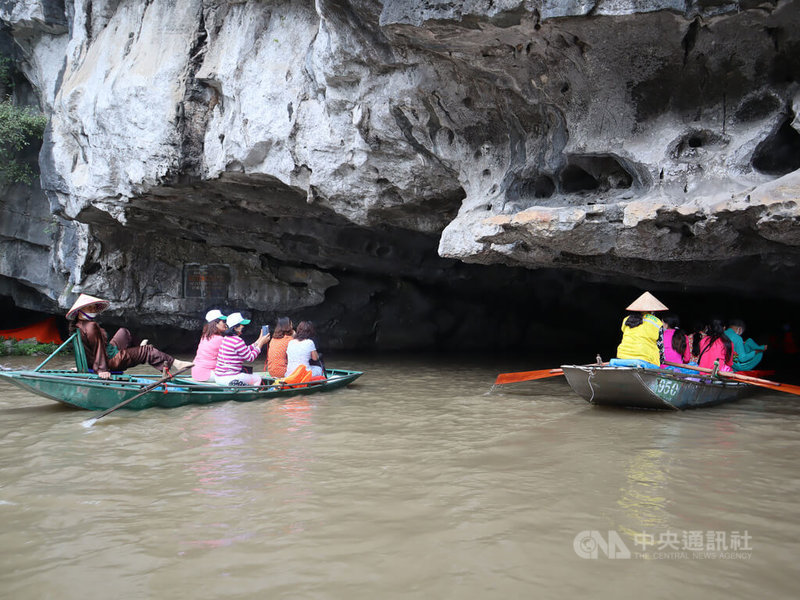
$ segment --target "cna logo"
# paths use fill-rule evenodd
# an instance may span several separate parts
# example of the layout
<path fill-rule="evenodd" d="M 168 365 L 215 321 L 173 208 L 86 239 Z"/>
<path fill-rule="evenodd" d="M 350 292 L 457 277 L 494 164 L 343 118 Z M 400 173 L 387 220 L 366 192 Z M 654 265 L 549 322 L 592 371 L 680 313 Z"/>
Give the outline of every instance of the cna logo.
<path fill-rule="evenodd" d="M 605 538 L 600 531 L 594 530 L 586 530 L 578 533 L 573 540 L 573 549 L 578 556 L 585 559 L 597 559 L 601 553 L 610 559 L 631 559 L 631 553 L 622 539 L 616 531 L 608 531 Z"/>

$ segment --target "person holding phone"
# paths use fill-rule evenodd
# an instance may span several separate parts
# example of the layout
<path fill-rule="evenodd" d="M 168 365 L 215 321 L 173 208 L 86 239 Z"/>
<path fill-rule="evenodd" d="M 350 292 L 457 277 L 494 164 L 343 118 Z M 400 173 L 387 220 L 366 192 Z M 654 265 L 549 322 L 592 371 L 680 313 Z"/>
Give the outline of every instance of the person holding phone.
<path fill-rule="evenodd" d="M 293 327 L 291 320 L 287 317 L 281 317 L 277 319 L 273 335 L 270 340 L 267 352 L 266 369 L 272 378 L 283 378 L 287 373 L 287 347 L 295 333 Z"/>
<path fill-rule="evenodd" d="M 270 340 L 269 334 L 260 336 L 256 341 L 249 345 L 245 343 L 241 336 L 245 326 L 252 321 L 245 319 L 240 313 L 236 312 L 228 316 L 226 322 L 228 326 L 223 334 L 223 341 L 220 347 L 214 372 L 216 373 L 216 382 L 223 385 L 233 385 L 256 386 L 261 384 L 261 376 L 244 372 L 243 363 L 252 361 L 260 354 L 261 350 Z"/>

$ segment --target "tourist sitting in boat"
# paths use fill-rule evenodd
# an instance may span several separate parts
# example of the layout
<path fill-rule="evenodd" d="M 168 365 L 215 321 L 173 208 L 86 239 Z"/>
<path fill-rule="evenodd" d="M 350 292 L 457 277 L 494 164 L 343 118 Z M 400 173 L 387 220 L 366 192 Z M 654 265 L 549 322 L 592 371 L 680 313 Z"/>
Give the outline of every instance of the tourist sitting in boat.
<path fill-rule="evenodd" d="M 205 317 L 206 322 L 203 328 L 200 341 L 197 348 L 191 375 L 193 380 L 204 382 L 213 382 L 215 378 L 214 369 L 216 365 L 219 349 L 223 341 L 222 333 L 227 329 L 226 321 L 227 317 L 218 309 L 213 309 L 208 312 Z"/>
<path fill-rule="evenodd" d="M 728 372 L 733 370 L 732 364 L 733 358 L 733 346 L 729 337 L 725 335 L 725 329 L 722 320 L 714 318 L 710 321 L 706 330 L 706 334 L 700 339 L 698 353 L 697 352 L 699 366 L 704 368 L 713 369 L 716 363 L 718 365 L 719 371 Z"/>
<path fill-rule="evenodd" d="M 690 340 L 684 331 L 680 329 L 680 320 L 677 315 L 669 314 L 663 317 L 663 322 L 665 326 L 663 332 L 663 338 L 664 360 L 666 362 L 681 364 L 689 364 L 691 361 L 691 347 Z M 661 364 L 662 368 L 675 368 Z"/>
<path fill-rule="evenodd" d="M 641 366 L 649 368 L 659 368 L 663 359 L 663 322 L 652 313 L 668 310 L 666 306 L 659 301 L 649 292 L 645 292 L 626 308 L 630 313 L 623 321 L 621 328 L 623 336 L 617 350 L 617 358 L 611 359 L 610 364 L 614 366 Z"/>
<path fill-rule="evenodd" d="M 261 376 L 244 372 L 243 364 L 254 360 L 260 353 L 263 346 L 269 342 L 270 334 L 260 336 L 253 344 L 247 345 L 241 337 L 244 327 L 252 321 L 246 319 L 237 311 L 227 317 L 226 323 L 228 327 L 222 334 L 223 340 L 219 349 L 216 365 L 214 369 L 216 383 L 223 385 L 233 385 L 256 386 L 261 384 Z"/>
<path fill-rule="evenodd" d="M 700 350 L 700 342 L 707 332 L 707 325 L 700 320 L 694 320 L 692 328 L 693 333 L 692 333 L 687 336 L 687 344 L 690 350 L 690 357 L 691 355 L 690 363 L 697 365 L 698 363 L 698 357 Z"/>
<path fill-rule="evenodd" d="M 317 351 L 313 338 L 315 334 L 315 330 L 312 321 L 303 321 L 299 323 L 293 339 L 287 344 L 287 362 L 286 373 L 293 373 L 298 366 L 302 365 L 311 371 L 312 376 L 317 377 L 324 376 L 324 370 L 322 366 L 311 364 L 314 361 L 319 361 L 320 357 Z"/>
<path fill-rule="evenodd" d="M 745 341 L 742 337 L 746 327 L 745 322 L 739 319 L 732 319 L 724 333 L 730 340 L 733 346 L 734 356 L 732 366 L 734 371 L 746 371 L 754 369 L 760 363 L 767 348 L 767 345 L 760 345 L 750 338 Z"/>
<path fill-rule="evenodd" d="M 283 378 L 287 372 L 287 346 L 292 339 L 295 333 L 291 320 L 287 317 L 282 317 L 277 320 L 267 351 L 267 363 L 266 367 L 270 376 L 274 378 Z"/>
<path fill-rule="evenodd" d="M 134 344 L 132 333 L 127 328 L 119 328 L 109 342 L 106 331 L 95 321 L 97 315 L 107 309 L 109 305 L 108 301 L 82 293 L 65 316 L 70 322 L 70 331 L 79 330 L 81 339 L 89 366 L 101 379 L 109 379 L 112 371 L 122 371 L 141 364 L 148 364 L 159 370 L 167 370 L 171 368 L 178 370 L 188 367 L 192 363 L 178 360 L 143 341 L 140 345 Z"/>

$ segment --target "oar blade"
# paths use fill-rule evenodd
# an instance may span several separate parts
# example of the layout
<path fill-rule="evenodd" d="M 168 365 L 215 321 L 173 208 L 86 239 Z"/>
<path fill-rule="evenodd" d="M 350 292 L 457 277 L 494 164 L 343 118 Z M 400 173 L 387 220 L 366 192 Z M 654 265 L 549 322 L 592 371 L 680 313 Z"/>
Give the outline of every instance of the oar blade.
<path fill-rule="evenodd" d="M 498 374 L 494 385 L 499 385 L 513 383 L 528 381 L 551 377 L 558 376 L 563 374 L 563 370 L 559 368 L 555 369 L 546 369 L 534 371 Z"/>
<path fill-rule="evenodd" d="M 800 386 L 794 385 L 762 379 L 746 375 L 736 372 L 726 371 L 728 372 L 717 372 L 715 376 L 728 379 L 776 391 L 800 395 Z M 664 362 L 668 365 L 677 367 L 711 374 L 714 370 L 696 366 L 670 362 Z"/>
<path fill-rule="evenodd" d="M 190 363 L 174 373 L 171 373 L 155 382 L 145 387 L 137 394 L 110 408 L 105 410 L 94 418 L 83 421 L 82 425 L 87 428 L 91 427 L 95 422 L 107 415 L 125 406 L 161 385 L 193 367 L 194 363 Z"/>
<path fill-rule="evenodd" d="M 783 383 L 778 384 L 756 383 L 749 381 L 744 382 L 747 383 L 761 387 L 779 392 L 783 392 L 800 396 L 800 386 Z"/>

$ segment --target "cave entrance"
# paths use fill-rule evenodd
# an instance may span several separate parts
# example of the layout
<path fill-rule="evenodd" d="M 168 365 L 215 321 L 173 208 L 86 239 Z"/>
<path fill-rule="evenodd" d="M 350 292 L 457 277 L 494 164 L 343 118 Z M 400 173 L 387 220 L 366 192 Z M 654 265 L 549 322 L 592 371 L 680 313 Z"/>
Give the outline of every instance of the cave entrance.
<path fill-rule="evenodd" d="M 574 155 L 569 158 L 567 164 L 560 174 L 560 183 L 561 191 L 565 193 L 578 193 L 584 191 L 607 191 L 613 189 L 627 189 L 633 185 L 634 179 L 630 172 L 626 169 L 616 157 L 609 155 Z"/>
<path fill-rule="evenodd" d="M 770 175 L 783 176 L 800 168 L 800 133 L 791 126 L 791 118 L 787 118 L 777 130 L 758 145 L 753 155 L 752 164 L 753 168 L 762 173 Z"/>

